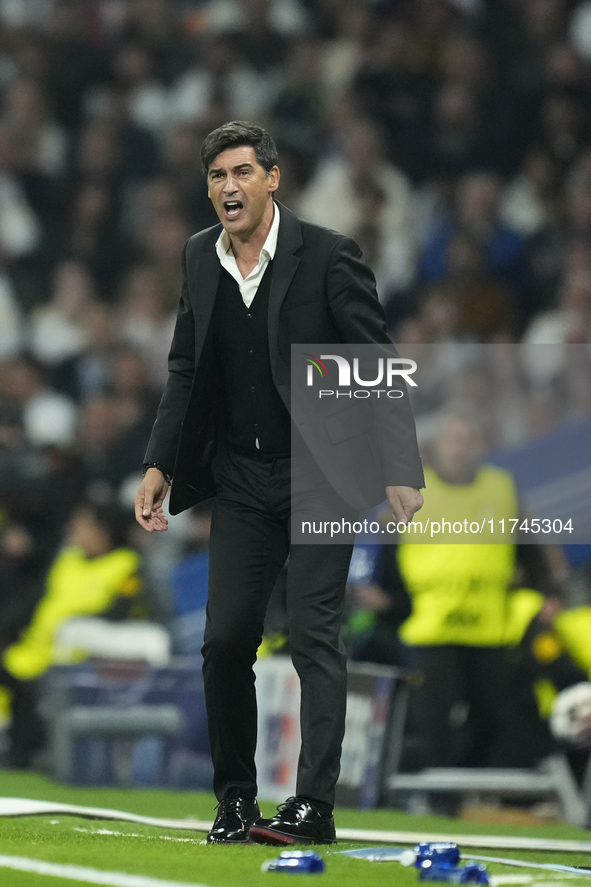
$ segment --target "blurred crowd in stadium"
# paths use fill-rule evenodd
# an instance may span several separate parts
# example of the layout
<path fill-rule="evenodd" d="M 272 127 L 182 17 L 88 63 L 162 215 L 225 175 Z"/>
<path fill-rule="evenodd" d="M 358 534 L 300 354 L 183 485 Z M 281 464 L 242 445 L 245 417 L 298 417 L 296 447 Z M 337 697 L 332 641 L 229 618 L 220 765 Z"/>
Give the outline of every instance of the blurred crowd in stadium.
<path fill-rule="evenodd" d="M 355 237 L 374 271 L 394 342 L 411 348 L 424 343 L 464 343 L 585 345 L 591 341 L 591 2 L 585 0 L 89 0 L 0 0 L 0 647 L 7 650 L 29 623 L 65 541 L 106 554 L 116 545 L 92 507 L 129 508 L 166 371 L 166 356 L 175 318 L 182 244 L 192 233 L 217 222 L 197 160 L 203 135 L 227 119 L 250 119 L 267 127 L 278 143 L 282 176 L 279 199 L 305 218 Z M 142 553 L 143 600 L 137 611 L 167 625 L 176 609 L 169 574 L 186 552 L 206 548 L 207 518 L 203 513 L 179 516 L 163 538 L 144 540 L 130 528 L 126 543 Z M 561 419 L 591 414 L 590 374 L 585 371 L 560 404 Z M 531 427 L 499 441 L 508 444 L 551 426 L 555 417 L 532 408 Z M 135 562 L 122 580 L 123 596 L 138 593 Z M 516 392 L 515 377 L 505 374 L 506 390 Z M 537 384 L 548 383 L 548 373 L 537 367 Z M 80 542 L 84 519 L 95 528 Z M 102 613 L 113 605 L 113 594 L 105 595 Z M 511 416 L 524 418 L 518 401 Z"/>

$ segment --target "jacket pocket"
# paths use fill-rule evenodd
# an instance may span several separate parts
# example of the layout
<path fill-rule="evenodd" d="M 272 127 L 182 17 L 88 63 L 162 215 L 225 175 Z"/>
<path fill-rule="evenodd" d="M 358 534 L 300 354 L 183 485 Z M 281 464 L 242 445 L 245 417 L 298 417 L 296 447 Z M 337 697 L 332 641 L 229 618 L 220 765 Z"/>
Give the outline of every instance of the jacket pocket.
<path fill-rule="evenodd" d="M 304 292 L 298 293 L 288 296 L 283 305 L 283 310 L 290 311 L 300 308 L 319 303 L 321 298 L 320 292 Z"/>
<path fill-rule="evenodd" d="M 366 402 L 358 402 L 324 419 L 324 425 L 331 443 L 338 444 L 366 433 L 374 429 L 373 414 L 371 407 Z"/>

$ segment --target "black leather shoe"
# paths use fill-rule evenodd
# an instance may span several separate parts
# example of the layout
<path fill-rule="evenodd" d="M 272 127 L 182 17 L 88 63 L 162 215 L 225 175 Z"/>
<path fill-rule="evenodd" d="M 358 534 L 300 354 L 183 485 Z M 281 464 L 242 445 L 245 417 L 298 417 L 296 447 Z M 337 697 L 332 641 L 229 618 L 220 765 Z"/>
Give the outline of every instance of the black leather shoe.
<path fill-rule="evenodd" d="M 260 811 L 256 799 L 244 799 L 240 797 L 234 796 L 222 800 L 218 805 L 218 812 L 212 828 L 208 834 L 206 839 L 208 843 L 238 844 L 247 843 L 252 843 L 249 833 L 249 829 L 260 817 Z"/>
<path fill-rule="evenodd" d="M 278 806 L 278 812 L 270 819 L 260 819 L 250 828 L 250 838 L 257 843 L 276 845 L 289 845 L 297 843 L 308 844 L 329 844 L 337 842 L 333 815 L 328 818 L 323 818 L 312 803 L 303 798 L 291 797 L 282 805 Z"/>

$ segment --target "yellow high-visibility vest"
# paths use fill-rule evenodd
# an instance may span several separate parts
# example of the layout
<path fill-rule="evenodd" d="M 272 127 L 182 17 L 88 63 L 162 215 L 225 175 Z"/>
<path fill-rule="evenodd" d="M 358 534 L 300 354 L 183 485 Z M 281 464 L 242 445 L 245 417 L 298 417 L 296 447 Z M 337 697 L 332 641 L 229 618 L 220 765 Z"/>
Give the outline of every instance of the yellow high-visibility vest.
<path fill-rule="evenodd" d="M 401 627 L 400 635 L 407 644 L 418 645 L 457 644 L 475 646 L 503 646 L 506 627 L 506 595 L 514 573 L 516 552 L 514 542 L 452 544 L 421 542 L 415 533 L 412 541 L 398 546 L 398 560 L 401 574 L 412 597 L 413 612 Z M 429 466 L 425 469 L 426 488 L 424 492 L 425 504 L 415 517 L 425 525 L 428 519 L 435 521 L 487 523 L 488 539 L 507 539 L 510 520 L 518 517 L 518 501 L 514 482 L 508 471 L 486 464 L 478 472 L 474 482 L 468 485 L 455 485 L 444 482 Z M 505 535 L 499 532 L 501 519 L 505 521 Z M 489 532 L 492 519 L 494 532 Z"/>
<path fill-rule="evenodd" d="M 561 611 L 554 617 L 553 625 L 546 628 L 540 627 L 531 644 L 531 653 L 541 664 L 548 664 L 566 654 L 591 678 L 591 605 Z M 520 644 L 532 620 L 542 608 L 545 599 L 542 594 L 531 589 L 522 588 L 511 592 L 507 597 L 507 618 L 505 640 L 508 646 L 516 646 Z M 541 677 L 534 680 L 533 689 L 541 716 L 546 719 L 550 716 L 554 702 L 558 694 L 557 688 L 549 678 Z"/>
<path fill-rule="evenodd" d="M 515 647 L 520 644 L 531 622 L 543 607 L 545 599 L 543 594 L 533 589 L 527 588 L 520 588 L 511 591 L 507 596 L 506 615 L 504 642 L 507 646 Z"/>
<path fill-rule="evenodd" d="M 556 632 L 576 664 L 588 673 L 591 681 L 591 606 L 582 606 L 559 612 L 556 616 L 554 622 Z"/>
<path fill-rule="evenodd" d="M 119 596 L 133 596 L 139 591 L 140 581 L 137 574 L 140 564 L 139 555 L 131 549 L 123 548 L 115 550 L 103 556 L 88 560 L 79 547 L 67 547 L 58 556 L 52 565 L 48 575 L 45 594 L 35 610 L 30 624 L 24 630 L 19 640 L 5 650 L 2 660 L 4 667 L 15 677 L 21 680 L 30 680 L 38 677 L 46 671 L 53 662 L 55 634 L 62 623 L 73 617 L 87 615 L 98 615 L 108 610 Z"/>

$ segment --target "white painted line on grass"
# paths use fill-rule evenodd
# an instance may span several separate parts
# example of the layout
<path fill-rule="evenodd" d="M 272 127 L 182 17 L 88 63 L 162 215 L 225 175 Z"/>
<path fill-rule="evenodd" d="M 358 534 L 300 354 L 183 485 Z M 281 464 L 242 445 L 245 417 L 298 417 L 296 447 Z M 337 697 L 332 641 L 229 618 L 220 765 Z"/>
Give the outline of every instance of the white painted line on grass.
<path fill-rule="evenodd" d="M 591 877 L 591 869 L 559 864 L 547 863 L 537 863 L 501 857 L 494 857 L 462 853 L 462 856 L 467 859 L 513 866 L 517 867 L 532 868 L 564 874 L 568 874 L 572 877 L 583 878 L 587 878 Z"/>
<path fill-rule="evenodd" d="M 174 842 L 198 844 L 199 845 L 206 845 L 205 839 L 190 838 L 134 833 L 121 832 L 103 828 L 97 829 L 88 829 L 80 827 L 73 827 L 73 831 L 94 835 L 118 836 L 132 838 L 139 838 L 153 840 L 160 840 Z M 62 824 L 58 821 L 51 821 L 55 824 Z"/>
<path fill-rule="evenodd" d="M 47 862 L 40 860 L 20 857 L 0 855 L 0 867 L 42 875 L 58 877 L 65 879 L 110 887 L 203 887 L 205 886 L 193 883 L 164 880 L 138 875 L 132 875 L 118 872 L 104 871 L 73 865 L 66 865 Z"/>
<path fill-rule="evenodd" d="M 513 885 L 532 884 L 534 880 L 534 877 L 530 875 L 494 875 L 489 877 L 489 882 L 492 887 L 504 887 L 504 885 Z"/>
<path fill-rule="evenodd" d="M 38 801 L 29 799 L 0 797 L 0 816 L 59 815 L 70 815 L 94 819 L 123 821 L 163 828 L 202 831 L 208 832 L 212 825 L 212 821 L 204 822 L 193 820 L 164 819 L 151 817 L 115 810 L 74 805 L 55 802 Z"/>
<path fill-rule="evenodd" d="M 571 875 L 566 875 L 559 879 L 558 878 L 552 879 L 552 876 L 544 881 L 539 881 L 537 876 L 501 875 L 491 875 L 489 879 L 491 887 L 505 887 L 505 885 L 518 885 L 529 884 L 533 887 L 542 887 L 549 884 L 553 887 L 559 887 L 563 884 L 565 879 L 575 877 Z"/>
<path fill-rule="evenodd" d="M 555 839 L 520 837 L 481 835 L 411 832 L 337 828 L 337 839 L 350 842 L 365 842 L 389 844 L 416 844 L 422 842 L 450 841 L 465 847 L 510 850 L 530 850 L 587 853 L 591 853 L 591 841 L 581 841 L 566 839 Z"/>

